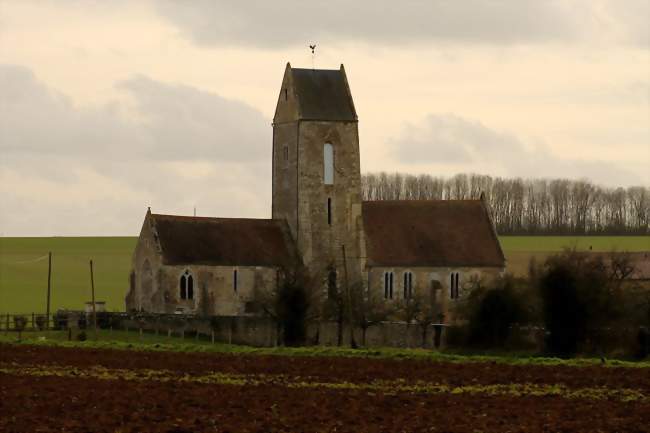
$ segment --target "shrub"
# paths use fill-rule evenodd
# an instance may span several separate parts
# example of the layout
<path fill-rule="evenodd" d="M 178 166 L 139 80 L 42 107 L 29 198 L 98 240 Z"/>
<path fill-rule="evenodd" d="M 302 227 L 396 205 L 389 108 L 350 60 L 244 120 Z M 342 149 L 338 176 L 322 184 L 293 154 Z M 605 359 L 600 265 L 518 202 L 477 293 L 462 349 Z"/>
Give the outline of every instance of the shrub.
<path fill-rule="evenodd" d="M 306 337 L 306 317 L 308 306 L 308 302 L 304 288 L 300 284 L 296 284 L 292 281 L 286 281 L 281 286 L 278 295 L 279 310 L 285 345 L 290 346 L 296 346 L 304 344 Z"/>
<path fill-rule="evenodd" d="M 548 334 L 547 343 L 547 351 L 560 356 L 570 356 L 575 354 L 581 346 L 589 341 L 602 351 L 601 331 L 620 316 L 621 303 L 612 287 L 608 270 L 601 257 L 582 254 L 571 249 L 560 254 L 549 257 L 542 269 L 538 270 L 538 285 L 543 304 L 543 320 Z"/>
<path fill-rule="evenodd" d="M 483 347 L 503 347 L 510 336 L 513 325 L 526 322 L 528 318 L 521 295 L 515 289 L 515 281 L 513 277 L 507 276 L 492 283 L 489 288 L 479 288 L 473 292 L 469 303 L 468 344 Z"/>
<path fill-rule="evenodd" d="M 22 332 L 25 328 L 27 324 L 27 318 L 24 316 L 15 316 L 13 317 L 14 325 L 14 329 L 19 332 Z"/>
<path fill-rule="evenodd" d="M 57 311 L 53 316 L 53 326 L 55 330 L 60 330 L 67 329 L 68 325 L 68 316 L 65 312 L 59 311 Z"/>
<path fill-rule="evenodd" d="M 39 331 L 44 331 L 47 327 L 47 317 L 44 315 L 39 315 L 35 317 L 36 325 Z"/>

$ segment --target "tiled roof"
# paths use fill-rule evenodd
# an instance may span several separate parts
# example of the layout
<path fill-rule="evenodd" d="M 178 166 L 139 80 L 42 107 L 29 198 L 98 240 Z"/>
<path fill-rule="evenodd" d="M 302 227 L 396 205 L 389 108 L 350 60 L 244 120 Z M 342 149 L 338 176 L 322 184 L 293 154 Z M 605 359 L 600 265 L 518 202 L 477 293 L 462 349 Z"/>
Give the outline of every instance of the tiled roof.
<path fill-rule="evenodd" d="M 357 117 L 345 75 L 344 70 L 328 70 L 291 68 L 294 90 L 297 96 L 300 118 L 304 120 L 327 120 L 356 121 Z"/>
<path fill-rule="evenodd" d="M 195 264 L 237 266 L 277 266 L 290 265 L 296 254 L 287 224 L 284 220 L 262 219 L 216 218 L 179 216 L 151 214 L 155 230 L 162 250 L 163 262 L 170 265 L 185 264 Z"/>
<path fill-rule="evenodd" d="M 505 259 L 485 206 L 482 200 L 415 200 L 411 201 L 381 201 L 363 202 L 363 218 L 369 266 L 421 266 L 444 267 L 505 267 Z"/>

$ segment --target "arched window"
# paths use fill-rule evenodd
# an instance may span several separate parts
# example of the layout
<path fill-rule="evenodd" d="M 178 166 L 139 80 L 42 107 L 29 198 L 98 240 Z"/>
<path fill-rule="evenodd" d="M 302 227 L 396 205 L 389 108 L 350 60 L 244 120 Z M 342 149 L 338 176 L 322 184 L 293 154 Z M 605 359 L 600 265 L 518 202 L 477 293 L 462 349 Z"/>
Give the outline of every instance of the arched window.
<path fill-rule="evenodd" d="M 187 288 L 186 290 L 187 284 L 187 280 L 186 275 L 182 275 L 180 279 L 180 298 L 183 299 L 187 299 Z"/>
<path fill-rule="evenodd" d="M 384 295 L 385 299 L 393 299 L 393 280 L 394 276 L 393 272 L 385 272 L 384 275 Z"/>
<path fill-rule="evenodd" d="M 324 175 L 323 180 L 324 178 L 324 184 L 330 185 L 334 183 L 334 160 L 333 147 L 331 143 L 324 143 Z"/>
<path fill-rule="evenodd" d="M 190 270 L 186 270 L 180 278 L 180 297 L 182 300 L 189 299 L 193 299 L 193 278 L 189 271 Z"/>
<path fill-rule="evenodd" d="M 403 295 L 404 299 L 409 299 L 413 298 L 413 277 L 412 272 L 408 271 L 405 271 L 403 277 Z"/>

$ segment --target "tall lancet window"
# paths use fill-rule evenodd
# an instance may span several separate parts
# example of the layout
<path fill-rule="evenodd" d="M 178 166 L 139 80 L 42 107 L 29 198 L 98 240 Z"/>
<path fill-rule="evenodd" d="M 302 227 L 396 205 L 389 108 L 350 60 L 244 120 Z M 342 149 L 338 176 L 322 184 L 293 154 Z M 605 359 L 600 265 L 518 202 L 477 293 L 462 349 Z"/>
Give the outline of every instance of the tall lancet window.
<path fill-rule="evenodd" d="M 324 184 L 332 185 L 334 181 L 334 160 L 333 147 L 331 143 L 324 143 Z"/>

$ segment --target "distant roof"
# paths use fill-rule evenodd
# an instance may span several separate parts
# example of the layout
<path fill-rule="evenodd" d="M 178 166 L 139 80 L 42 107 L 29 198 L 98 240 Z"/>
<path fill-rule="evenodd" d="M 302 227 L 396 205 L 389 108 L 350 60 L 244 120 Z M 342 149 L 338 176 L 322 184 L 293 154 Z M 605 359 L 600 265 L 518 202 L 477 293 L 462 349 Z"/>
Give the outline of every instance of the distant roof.
<path fill-rule="evenodd" d="M 299 69 L 292 68 L 293 85 L 297 98 L 301 119 L 325 120 L 357 121 L 357 116 L 347 82 L 344 70 Z"/>
<path fill-rule="evenodd" d="M 505 267 L 505 259 L 484 204 L 481 200 L 414 200 L 412 201 L 381 201 L 363 202 L 363 218 L 369 266 L 421 266 L 444 267 Z"/>
<path fill-rule="evenodd" d="M 292 257 L 296 257 L 287 224 L 284 220 L 195 217 L 151 214 L 162 251 L 163 262 L 169 265 L 192 264 L 236 266 L 274 266 L 290 265 Z"/>

